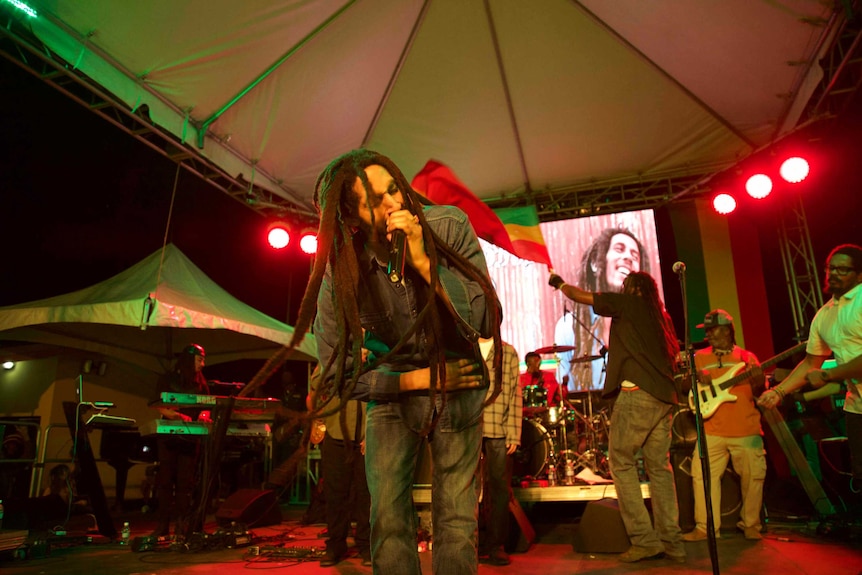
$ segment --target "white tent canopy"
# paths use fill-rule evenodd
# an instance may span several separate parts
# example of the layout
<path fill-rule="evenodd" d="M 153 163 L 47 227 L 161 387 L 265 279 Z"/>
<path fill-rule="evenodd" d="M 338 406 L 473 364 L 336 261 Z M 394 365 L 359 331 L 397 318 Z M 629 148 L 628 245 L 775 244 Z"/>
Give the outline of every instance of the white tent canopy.
<path fill-rule="evenodd" d="M 27 19 L 33 33 L 52 51 L 133 110 L 146 111 L 149 118 L 224 169 L 309 211 L 315 178 L 332 157 L 362 145 L 390 155 L 410 179 L 430 158 L 446 163 L 481 199 L 490 199 L 623 178 L 655 178 L 715 172 L 793 129 L 823 72 L 817 63 L 834 31 L 841 4 L 813 0 L 318 0 L 309 3 L 292 0 L 200 0 L 129 2 L 110 0 L 46 0 L 30 2 L 40 15 Z"/>
<path fill-rule="evenodd" d="M 169 243 L 164 251 L 160 250 L 128 269 L 104 281 L 77 291 L 41 300 L 0 308 L 0 340 L 33 342 L 89 351 L 122 360 L 156 373 L 163 373 L 170 365 L 176 354 L 191 342 L 203 345 L 207 352 L 207 361 L 211 364 L 241 359 L 266 358 L 292 338 L 295 329 L 264 314 L 236 299 L 210 279 L 177 248 Z M 316 361 L 317 349 L 313 335 L 308 334 L 291 359 Z"/>

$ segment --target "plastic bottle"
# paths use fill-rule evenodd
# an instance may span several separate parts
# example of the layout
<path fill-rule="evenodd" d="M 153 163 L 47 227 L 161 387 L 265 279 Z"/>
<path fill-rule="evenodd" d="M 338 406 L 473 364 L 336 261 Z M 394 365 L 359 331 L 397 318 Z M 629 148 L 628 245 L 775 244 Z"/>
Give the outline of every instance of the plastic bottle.
<path fill-rule="evenodd" d="M 565 469 L 564 474 L 565 472 L 564 481 L 565 485 L 574 485 L 574 462 L 571 460 L 567 460 L 565 464 Z"/>
<path fill-rule="evenodd" d="M 555 467 L 553 463 L 548 465 L 548 470 L 547 477 L 549 486 L 556 486 L 556 471 Z"/>
<path fill-rule="evenodd" d="M 130 541 L 130 526 L 129 522 L 124 522 L 123 527 L 121 533 L 121 538 L 120 545 L 129 545 Z"/>

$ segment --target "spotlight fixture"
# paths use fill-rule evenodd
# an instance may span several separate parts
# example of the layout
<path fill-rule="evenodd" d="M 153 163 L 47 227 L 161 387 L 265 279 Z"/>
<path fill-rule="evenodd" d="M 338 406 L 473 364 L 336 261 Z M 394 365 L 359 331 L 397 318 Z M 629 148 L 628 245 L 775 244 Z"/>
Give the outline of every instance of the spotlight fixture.
<path fill-rule="evenodd" d="M 735 199 L 731 195 L 724 193 L 716 195 L 713 201 L 713 207 L 718 214 L 725 215 L 732 213 L 736 208 L 737 204 Z"/>
<path fill-rule="evenodd" d="M 316 230 L 306 230 L 301 235 L 299 243 L 301 249 L 305 254 L 312 255 L 316 254 L 318 245 L 317 233 Z"/>
<path fill-rule="evenodd" d="M 2 365 L 3 369 L 8 370 L 12 370 L 15 366 L 15 362 L 13 361 L 6 361 L 2 363 Z"/>
<path fill-rule="evenodd" d="M 279 221 L 273 223 L 268 226 L 266 235 L 269 245 L 274 249 L 279 250 L 285 248 L 290 242 L 290 234 L 288 226 L 283 222 Z"/>
<path fill-rule="evenodd" d="M 745 189 L 750 196 L 755 199 L 762 199 L 766 197 L 771 193 L 773 186 L 771 178 L 765 174 L 759 173 L 748 178 L 745 185 Z"/>
<path fill-rule="evenodd" d="M 779 171 L 782 178 L 789 183 L 799 183 L 805 179 L 809 174 L 810 168 L 808 161 L 801 157 L 796 156 L 786 159 L 781 165 Z"/>

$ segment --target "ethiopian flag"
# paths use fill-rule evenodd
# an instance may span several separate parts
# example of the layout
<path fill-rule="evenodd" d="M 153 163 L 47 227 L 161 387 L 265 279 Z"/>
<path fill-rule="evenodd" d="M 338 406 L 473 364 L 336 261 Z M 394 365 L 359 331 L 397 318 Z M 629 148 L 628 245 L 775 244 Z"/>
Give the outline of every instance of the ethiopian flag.
<path fill-rule="evenodd" d="M 493 210 L 472 193 L 466 185 L 461 182 L 448 166 L 434 160 L 429 160 L 411 182 L 412 188 L 436 204 L 456 206 L 467 215 L 478 237 L 503 249 L 520 258 L 545 264 L 551 269 L 550 258 L 540 230 L 537 212 L 534 206 Z"/>
<path fill-rule="evenodd" d="M 504 208 L 493 210 L 505 227 L 513 249 L 508 251 L 523 259 L 546 264 L 550 270 L 552 266 L 550 258 L 541 230 L 536 207 L 531 205 L 526 207 Z"/>

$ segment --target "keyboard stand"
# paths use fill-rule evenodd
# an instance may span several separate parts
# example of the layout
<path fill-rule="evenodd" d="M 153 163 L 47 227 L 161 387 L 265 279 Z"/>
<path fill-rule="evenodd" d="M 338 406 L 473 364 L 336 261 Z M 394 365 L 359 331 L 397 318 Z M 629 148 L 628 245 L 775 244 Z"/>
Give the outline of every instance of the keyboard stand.
<path fill-rule="evenodd" d="M 206 454 L 203 461 L 204 467 L 202 475 L 203 480 L 196 505 L 192 507 L 191 517 L 187 524 L 185 536 L 188 541 L 197 527 L 204 524 L 209 503 L 213 484 L 220 467 L 224 442 L 234 406 L 234 397 L 231 396 L 217 402 L 212 408 L 211 413 L 213 420 L 212 433 L 205 437 L 204 448 Z"/>
<path fill-rule="evenodd" d="M 63 403 L 64 414 L 75 446 L 75 458 L 80 471 L 78 486 L 85 492 L 90 501 L 100 534 L 112 540 L 117 537 L 117 530 L 113 523 L 89 438 L 88 430 L 83 418 L 84 413 L 91 407 L 85 405 L 67 401 Z"/>

